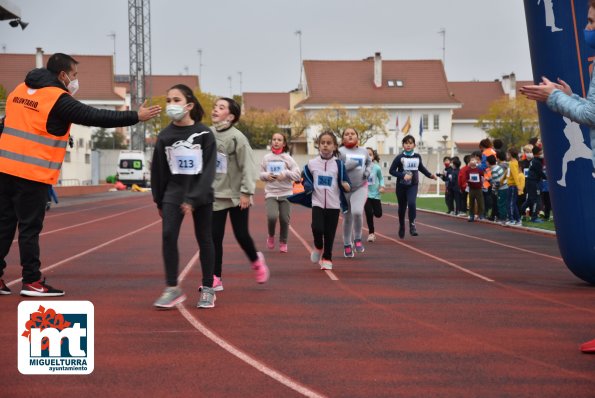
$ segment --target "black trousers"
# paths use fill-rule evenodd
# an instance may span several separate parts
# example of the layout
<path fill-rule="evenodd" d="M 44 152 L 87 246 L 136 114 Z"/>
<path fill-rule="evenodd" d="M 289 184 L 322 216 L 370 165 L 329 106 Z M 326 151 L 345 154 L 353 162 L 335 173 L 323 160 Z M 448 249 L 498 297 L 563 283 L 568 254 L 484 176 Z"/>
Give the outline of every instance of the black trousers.
<path fill-rule="evenodd" d="M 165 268 L 167 286 L 176 286 L 177 284 L 179 261 L 178 241 L 180 230 L 184 215 L 178 204 L 167 203 L 163 203 L 162 210 L 162 251 Z M 195 236 L 200 250 L 199 256 L 202 270 L 202 286 L 212 287 L 213 280 L 214 258 L 215 253 L 214 250 L 212 230 L 212 204 L 208 204 L 195 209 L 192 215 L 193 219 Z"/>
<path fill-rule="evenodd" d="M 41 264 L 40 259 L 39 236 L 43 228 L 49 185 L 16 177 L 8 174 L 0 173 L 0 277 L 2 277 L 6 264 L 5 259 L 8 254 L 18 226 L 18 242 L 22 272 L 22 283 L 31 283 L 42 279 L 40 270 Z"/>
<path fill-rule="evenodd" d="M 418 185 L 411 185 L 397 184 L 396 191 L 397 200 L 398 204 L 398 214 L 399 224 L 402 228 L 405 224 L 405 214 L 408 208 L 408 218 L 410 224 L 414 224 L 416 217 L 416 200 L 418 189 Z"/>
<path fill-rule="evenodd" d="M 332 250 L 339 219 L 340 209 L 324 209 L 313 205 L 312 210 L 312 222 L 311 226 L 313 234 L 315 248 L 319 250 L 323 250 L 322 258 L 328 260 L 332 260 Z"/>
<path fill-rule="evenodd" d="M 367 198 L 364 208 L 369 233 L 374 233 L 375 230 L 374 225 L 374 217 L 378 218 L 382 217 L 382 207 L 381 200 L 379 199 Z"/>
<path fill-rule="evenodd" d="M 220 278 L 222 274 L 223 242 L 228 212 L 229 214 L 234 235 L 238 243 L 252 263 L 258 259 L 257 251 L 250 235 L 248 227 L 249 221 L 249 208 L 243 210 L 239 207 L 235 207 L 213 212 L 213 240 L 215 248 L 215 259 L 214 274 Z"/>

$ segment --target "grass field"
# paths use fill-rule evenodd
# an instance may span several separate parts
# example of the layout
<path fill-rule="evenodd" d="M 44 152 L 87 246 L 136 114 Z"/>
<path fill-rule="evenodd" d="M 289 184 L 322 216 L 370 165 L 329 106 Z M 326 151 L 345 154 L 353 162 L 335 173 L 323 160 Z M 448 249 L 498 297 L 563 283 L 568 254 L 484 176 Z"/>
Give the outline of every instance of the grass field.
<path fill-rule="evenodd" d="M 417 197 L 417 208 L 422 209 L 430 210 L 440 212 L 446 212 L 447 208 L 443 197 Z M 523 226 L 548 230 L 555 231 L 555 226 L 553 221 L 546 221 L 543 223 L 533 223 L 529 221 L 523 221 Z M 386 192 L 382 194 L 382 201 L 385 202 L 396 203 L 396 195 L 394 191 L 392 192 Z"/>

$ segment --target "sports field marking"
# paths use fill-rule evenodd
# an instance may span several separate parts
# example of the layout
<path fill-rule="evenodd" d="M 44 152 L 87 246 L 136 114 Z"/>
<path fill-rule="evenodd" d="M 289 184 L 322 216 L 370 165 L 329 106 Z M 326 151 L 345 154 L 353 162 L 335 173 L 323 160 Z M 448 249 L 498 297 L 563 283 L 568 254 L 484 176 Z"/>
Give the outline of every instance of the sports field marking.
<path fill-rule="evenodd" d="M 77 210 L 71 211 L 66 211 L 58 213 L 54 213 L 48 214 L 46 212 L 45 220 L 50 219 L 66 216 L 69 216 L 73 214 L 85 212 L 90 212 L 95 211 L 99 209 L 116 206 L 120 204 L 129 203 L 131 200 L 120 199 L 116 199 L 118 200 L 113 200 L 108 204 L 91 208 L 85 208 Z M 78 206 L 81 204 L 74 204 L 71 206 Z M 54 203 L 53 206 L 57 206 Z"/>
<path fill-rule="evenodd" d="M 155 225 L 161 223 L 161 219 L 138 229 L 118 237 L 87 250 L 53 264 L 45 267 L 41 267 L 40 271 L 47 271 L 57 267 L 66 263 L 98 250 L 106 246 L 123 239 L 142 231 Z M 7 286 L 11 286 L 22 280 L 20 279 L 16 279 L 6 284 Z"/>
<path fill-rule="evenodd" d="M 307 250 L 308 253 L 311 253 L 313 249 L 297 231 L 290 225 L 289 228 L 291 231 L 297 238 Z M 332 280 L 334 281 L 338 281 L 340 279 L 330 270 L 325 270 L 326 275 Z"/>
<path fill-rule="evenodd" d="M 70 229 L 79 227 L 93 223 L 105 220 L 116 217 L 142 209 L 149 207 L 153 207 L 155 205 L 151 204 L 152 205 L 147 205 L 139 207 L 129 210 L 114 214 L 108 216 L 95 219 L 81 223 L 72 225 L 65 227 L 40 233 L 39 237 Z M 17 239 L 12 241 L 13 244 L 17 242 Z"/>
<path fill-rule="evenodd" d="M 438 230 L 472 239 L 483 241 L 489 243 L 500 246 L 535 255 L 539 255 L 539 256 L 560 261 L 563 261 L 561 257 L 553 256 L 526 249 L 520 247 L 502 243 L 492 240 L 462 233 L 438 227 L 424 223 L 416 222 L 417 225 L 421 225 Z M 385 214 L 389 217 L 396 219 L 399 217 L 389 214 Z"/>
<path fill-rule="evenodd" d="M 323 398 L 326 397 L 310 389 L 287 376 L 269 367 L 260 361 L 247 354 L 216 334 L 195 317 L 185 308 L 183 304 L 177 304 L 176 307 L 184 318 L 198 331 L 210 340 L 232 355 L 283 385 L 307 397 L 316 398 Z M 198 251 L 190 260 L 180 274 L 179 279 L 180 285 L 185 277 L 193 266 L 197 261 L 200 255 Z"/>

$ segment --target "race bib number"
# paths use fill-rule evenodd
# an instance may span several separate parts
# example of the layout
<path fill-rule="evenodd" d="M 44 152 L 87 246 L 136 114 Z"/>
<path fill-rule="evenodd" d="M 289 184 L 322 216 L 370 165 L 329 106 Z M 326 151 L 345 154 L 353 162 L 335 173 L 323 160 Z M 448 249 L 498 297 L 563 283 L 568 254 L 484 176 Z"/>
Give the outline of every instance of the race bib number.
<path fill-rule="evenodd" d="M 375 174 L 371 174 L 368 178 L 368 184 L 371 185 L 376 185 L 376 178 Z"/>
<path fill-rule="evenodd" d="M 347 156 L 346 160 L 355 162 L 359 165 L 356 167 L 361 169 L 364 165 L 365 158 L 363 156 L 359 156 L 349 155 L 351 156 Z"/>
<path fill-rule="evenodd" d="M 315 186 L 319 189 L 330 190 L 332 189 L 333 183 L 333 176 L 329 174 L 321 172 L 321 173 L 316 176 Z"/>
<path fill-rule="evenodd" d="M 469 182 L 478 183 L 480 182 L 480 175 L 478 174 L 470 174 L 469 178 Z"/>
<path fill-rule="evenodd" d="M 217 153 L 216 168 L 216 173 L 221 174 L 227 174 L 227 156 L 224 154 L 219 152 Z"/>
<path fill-rule="evenodd" d="M 419 158 L 402 158 L 403 169 L 406 170 L 410 171 L 414 171 L 418 170 L 419 165 L 420 161 Z"/>
<path fill-rule="evenodd" d="M 166 151 L 169 167 L 172 174 L 191 175 L 197 175 L 201 173 L 203 164 L 202 150 L 200 145 L 195 145 L 189 148 L 181 146 L 175 147 L 167 147 Z"/>
<path fill-rule="evenodd" d="M 280 175 L 285 169 L 285 163 L 282 161 L 271 161 L 267 163 L 267 171 L 269 174 L 276 175 Z"/>
<path fill-rule="evenodd" d="M 530 169 L 526 168 L 522 171 L 524 172 L 524 176 L 527 177 L 528 177 L 529 173 L 529 170 Z"/>

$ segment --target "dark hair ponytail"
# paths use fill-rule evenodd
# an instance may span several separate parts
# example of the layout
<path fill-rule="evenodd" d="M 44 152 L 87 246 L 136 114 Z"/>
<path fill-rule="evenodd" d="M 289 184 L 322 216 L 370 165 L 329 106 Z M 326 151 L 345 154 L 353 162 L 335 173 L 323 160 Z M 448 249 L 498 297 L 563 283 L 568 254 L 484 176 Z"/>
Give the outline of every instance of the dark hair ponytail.
<path fill-rule="evenodd" d="M 183 84 L 178 84 L 171 87 L 168 91 L 175 89 L 179 90 L 183 94 L 187 101 L 187 103 L 193 103 L 194 105 L 190 112 L 190 117 L 196 122 L 201 122 L 204 115 L 204 110 L 196 97 L 192 91 L 189 87 Z"/>

